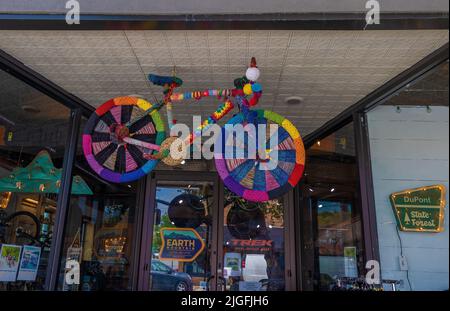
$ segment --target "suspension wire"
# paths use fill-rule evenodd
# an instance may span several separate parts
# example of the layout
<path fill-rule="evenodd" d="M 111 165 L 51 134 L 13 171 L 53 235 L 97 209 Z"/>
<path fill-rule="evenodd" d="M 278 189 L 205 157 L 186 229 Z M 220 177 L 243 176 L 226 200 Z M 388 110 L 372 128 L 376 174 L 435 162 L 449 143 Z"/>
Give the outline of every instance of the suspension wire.
<path fill-rule="evenodd" d="M 147 75 L 144 71 L 142 67 L 142 65 L 137 55 L 134 50 L 128 37 L 126 33 L 126 31 L 123 31 L 125 37 L 130 47 L 132 53 L 135 58 L 138 65 L 139 69 L 143 75 L 147 85 L 149 86 L 150 92 L 153 98 L 155 104 L 159 102 L 157 98 L 151 88 L 151 82 L 147 79 Z"/>
<path fill-rule="evenodd" d="M 400 254 L 403 258 L 403 246 L 401 237 L 399 231 L 398 226 L 396 226 L 396 231 L 400 244 Z M 406 276 L 408 283 L 410 291 L 412 288 L 409 276 L 409 270 L 410 269 L 406 270 Z"/>

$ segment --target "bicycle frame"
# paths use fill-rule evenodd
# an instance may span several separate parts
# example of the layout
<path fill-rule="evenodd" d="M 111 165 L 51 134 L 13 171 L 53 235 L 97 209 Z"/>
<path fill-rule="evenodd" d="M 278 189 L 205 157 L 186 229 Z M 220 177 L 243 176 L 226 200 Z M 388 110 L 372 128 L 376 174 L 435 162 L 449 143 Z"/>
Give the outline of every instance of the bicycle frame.
<path fill-rule="evenodd" d="M 226 116 L 235 106 L 229 98 L 231 97 L 238 101 L 239 108 L 245 113 L 249 111 L 250 107 L 254 106 L 258 103 L 261 93 L 254 93 L 250 100 L 246 100 L 244 91 L 240 89 L 209 89 L 201 91 L 195 91 L 180 93 L 173 93 L 175 86 L 172 85 L 167 88 L 166 95 L 163 102 L 154 105 L 143 114 L 142 118 L 156 110 L 159 111 L 164 106 L 166 107 L 167 121 L 170 132 L 175 124 L 173 117 L 172 110 L 173 102 L 191 99 L 199 100 L 205 97 L 216 97 L 219 99 L 223 98 L 224 102 L 197 128 L 190 135 L 184 142 L 185 146 L 191 146 L 195 138 L 201 136 L 202 131 L 206 131 L 213 125 Z M 130 138 L 126 138 L 125 141 L 131 143 L 150 149 L 160 151 L 160 146 L 148 143 L 139 143 Z M 136 122 L 141 119 L 139 118 L 133 122 Z"/>

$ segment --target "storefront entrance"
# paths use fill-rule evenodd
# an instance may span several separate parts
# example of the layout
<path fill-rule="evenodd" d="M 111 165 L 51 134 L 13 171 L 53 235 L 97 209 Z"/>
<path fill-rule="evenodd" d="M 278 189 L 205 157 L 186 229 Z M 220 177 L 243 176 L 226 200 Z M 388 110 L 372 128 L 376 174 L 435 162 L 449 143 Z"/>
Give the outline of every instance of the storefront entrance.
<path fill-rule="evenodd" d="M 145 273 L 141 274 L 139 283 L 142 290 L 163 291 L 257 291 L 261 290 L 282 291 L 292 289 L 294 283 L 290 258 L 294 249 L 289 250 L 288 246 L 293 236 L 288 234 L 290 228 L 286 220 L 291 208 L 289 194 L 282 198 L 260 204 L 250 203 L 234 195 L 224 188 L 215 173 L 185 172 L 155 172 L 147 186 L 146 193 L 148 204 L 145 211 L 144 234 L 142 246 L 141 267 Z"/>

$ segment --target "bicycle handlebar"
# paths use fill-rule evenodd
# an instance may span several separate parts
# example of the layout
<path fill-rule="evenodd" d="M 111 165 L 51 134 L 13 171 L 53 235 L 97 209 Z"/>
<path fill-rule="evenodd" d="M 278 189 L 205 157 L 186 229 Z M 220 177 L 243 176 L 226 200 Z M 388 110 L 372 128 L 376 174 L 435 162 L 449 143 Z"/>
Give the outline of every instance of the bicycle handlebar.
<path fill-rule="evenodd" d="M 201 91 L 196 91 L 180 93 L 173 93 L 170 97 L 170 101 L 180 101 L 190 99 L 194 99 L 199 100 L 204 97 L 216 97 L 220 98 L 235 97 L 239 96 L 243 97 L 251 94 L 245 94 L 242 89 L 208 89 Z M 260 87 L 257 87 L 254 92 L 253 89 L 251 93 L 252 97 L 248 100 L 244 98 L 244 104 L 248 107 L 255 106 L 261 96 L 262 91 Z"/>

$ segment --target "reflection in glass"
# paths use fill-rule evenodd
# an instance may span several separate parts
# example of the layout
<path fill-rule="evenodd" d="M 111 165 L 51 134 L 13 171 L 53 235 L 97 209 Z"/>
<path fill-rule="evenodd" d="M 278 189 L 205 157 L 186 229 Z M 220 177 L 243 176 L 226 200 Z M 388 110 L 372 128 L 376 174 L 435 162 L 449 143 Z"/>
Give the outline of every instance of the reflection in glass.
<path fill-rule="evenodd" d="M 266 290 L 273 291 L 284 290 L 285 286 L 284 226 L 284 206 L 281 200 L 274 200 L 262 203 L 248 202 L 226 190 L 226 197 L 224 218 L 224 265 L 223 276 L 225 280 L 226 290 L 237 291 L 255 291 Z"/>
<path fill-rule="evenodd" d="M 116 184 L 110 183 L 97 176 L 89 167 L 85 159 L 80 139 L 72 175 L 81 177 L 92 190 L 92 194 L 72 193 L 64 234 L 58 286 L 58 290 L 69 291 L 94 291 L 117 290 L 131 290 L 132 282 L 131 278 L 135 238 L 134 240 L 137 204 L 136 193 L 137 183 L 124 184 Z M 79 282 L 72 281 L 73 261 L 78 263 L 80 271 Z M 72 187 L 77 183 L 75 177 Z M 84 124 L 81 125 L 80 131 L 84 129 Z"/>
<path fill-rule="evenodd" d="M 307 152 L 307 162 L 304 180 L 303 194 L 304 198 L 302 212 L 302 236 L 303 240 L 302 267 L 305 289 L 314 290 L 333 290 L 340 279 L 360 277 L 364 272 L 363 247 L 360 208 L 360 196 L 358 170 L 354 142 L 353 124 L 351 123 L 325 138 L 317 142 Z"/>
<path fill-rule="evenodd" d="M 155 218 L 153 234 L 151 268 L 150 277 L 150 289 L 157 291 L 196 291 L 209 290 L 211 280 L 210 251 L 212 234 L 213 182 L 163 182 L 157 183 Z"/>
<path fill-rule="evenodd" d="M 70 110 L 66 107 L 0 69 L 0 231 L 0 290 L 44 290 L 52 234 L 60 184 L 62 163 L 67 134 L 69 115 Z"/>

